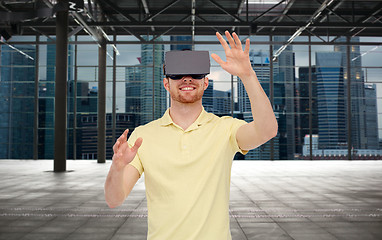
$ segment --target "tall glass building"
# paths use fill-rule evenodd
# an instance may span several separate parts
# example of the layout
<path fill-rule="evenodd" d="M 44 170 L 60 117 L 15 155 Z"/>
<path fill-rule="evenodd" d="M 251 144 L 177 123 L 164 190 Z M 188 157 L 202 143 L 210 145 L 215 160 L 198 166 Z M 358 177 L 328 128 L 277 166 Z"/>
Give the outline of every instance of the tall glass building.
<path fill-rule="evenodd" d="M 324 149 L 337 149 L 346 148 L 347 137 L 345 93 L 343 59 L 341 52 L 318 52 L 316 56 L 317 86 L 318 123 L 319 144 L 319 148 Z"/>
<path fill-rule="evenodd" d="M 311 69 L 311 77 L 312 85 L 311 83 L 312 94 L 311 99 L 312 103 L 312 109 L 310 109 L 309 102 L 309 67 L 300 67 L 299 70 L 298 79 L 296 82 L 296 90 L 295 88 L 297 105 L 296 103 L 295 109 L 297 114 L 296 119 L 296 129 L 295 133 L 297 141 L 296 142 L 296 153 L 300 155 L 302 154 L 303 147 L 305 140 L 305 136 L 309 135 L 310 131 L 309 124 L 309 113 L 311 110 L 312 126 L 311 133 L 318 136 L 318 123 L 317 88 L 317 77 L 316 68 L 314 65 Z"/>
<path fill-rule="evenodd" d="M 275 96 L 274 101 L 276 105 L 282 106 L 281 109 L 276 110 L 279 116 L 279 145 L 280 149 L 279 158 L 285 160 L 290 159 L 294 159 L 296 137 L 295 134 L 295 114 L 294 103 L 295 91 L 294 87 L 295 79 L 295 63 L 293 47 L 289 45 L 278 57 L 277 61 L 274 65 L 273 69 L 274 73 L 274 92 Z M 280 42 L 286 42 L 289 37 L 281 36 L 275 36 L 273 41 Z M 275 51 L 281 47 L 280 45 L 273 45 L 274 51 Z"/>
<path fill-rule="evenodd" d="M 352 127 L 351 142 L 353 148 L 358 149 L 365 149 L 367 144 L 366 133 L 365 129 L 366 129 L 365 113 L 366 109 L 365 101 L 364 80 L 360 55 L 360 46 L 351 45 L 350 48 L 350 76 L 351 90 L 350 88 L 351 96 L 351 112 L 347 114 L 351 115 L 351 123 Z M 342 45 L 334 46 L 334 51 L 342 53 L 342 62 L 344 69 L 344 77 L 345 79 L 344 84 L 347 89 L 347 56 L 346 52 L 347 47 Z M 337 42 L 346 42 L 346 37 L 342 37 L 337 40 Z M 352 38 L 352 42 L 358 42 L 360 41 L 359 37 Z M 347 95 L 347 91 L 345 91 L 345 98 Z"/>
<path fill-rule="evenodd" d="M 166 91 L 163 86 L 163 74 L 164 52 L 164 44 L 141 44 L 141 58 L 142 72 L 140 86 L 140 110 L 141 108 L 140 124 L 145 124 L 153 120 L 161 117 L 167 108 Z M 161 41 L 162 39 L 161 37 L 156 40 Z"/>
<path fill-rule="evenodd" d="M 0 94 L 1 103 L 0 106 L 0 158 L 30 159 L 33 158 L 34 112 L 35 70 L 35 61 L 25 56 L 5 45 L 1 45 L 1 59 Z M 36 51 L 34 46 L 16 45 L 19 50 L 24 52 L 35 59 Z"/>
<path fill-rule="evenodd" d="M 256 73 L 261 85 L 268 96 L 269 96 L 270 68 L 270 63 L 269 56 L 268 52 L 262 51 L 254 52 L 256 51 L 250 51 L 250 58 L 251 64 Z M 243 83 L 239 79 L 238 86 L 238 106 L 239 110 L 243 115 L 243 119 L 247 122 L 253 121 L 250 102 L 246 91 Z M 271 160 L 271 146 L 270 141 L 257 148 L 248 152 L 245 156 L 246 160 Z M 280 136 L 286 134 L 281 134 L 282 131 L 285 131 L 284 122 L 280 122 L 281 118 L 278 118 L 279 124 L 279 134 L 273 139 L 274 145 L 274 158 L 278 159 L 281 153 Z M 285 107 L 284 103 L 276 101 L 275 104 L 279 106 L 276 108 L 275 115 L 279 117 L 281 113 L 285 113 L 284 109 Z M 282 82 L 274 86 L 278 86 L 282 88 L 275 87 L 274 91 L 276 96 L 284 93 L 284 86 Z M 277 63 L 274 67 L 274 76 L 278 76 L 278 70 Z M 283 100 L 283 98 L 274 98 L 276 99 Z M 283 152 L 287 152 L 285 148 Z"/>
<path fill-rule="evenodd" d="M 365 84 L 365 110 L 366 108 L 365 114 L 366 132 L 365 130 L 367 149 L 379 149 L 378 136 L 378 117 L 376 113 L 378 112 L 377 105 L 377 91 L 376 84 Z"/>

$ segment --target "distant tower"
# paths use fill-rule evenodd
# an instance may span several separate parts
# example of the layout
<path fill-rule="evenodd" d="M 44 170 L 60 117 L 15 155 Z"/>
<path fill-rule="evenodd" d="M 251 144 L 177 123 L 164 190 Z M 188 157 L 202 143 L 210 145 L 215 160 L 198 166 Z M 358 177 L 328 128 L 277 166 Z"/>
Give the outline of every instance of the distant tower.
<path fill-rule="evenodd" d="M 231 115 L 231 91 L 224 91 L 214 90 L 213 93 L 213 105 L 214 113 L 227 116 Z"/>
<path fill-rule="evenodd" d="M 214 107 L 213 103 L 214 99 L 213 93 L 214 95 L 214 84 L 213 79 L 209 79 L 209 85 L 207 89 L 204 92 L 202 100 L 202 103 L 204 107 L 207 112 L 214 112 Z"/>
<path fill-rule="evenodd" d="M 294 59 L 293 46 L 289 45 L 277 58 L 277 63 L 274 63 L 274 93 L 275 97 L 274 101 L 274 105 L 282 106 L 283 111 L 278 110 L 279 112 L 279 128 L 280 160 L 290 160 L 294 159 L 295 147 L 295 117 L 294 100 L 295 92 L 294 88 L 295 78 L 295 63 Z M 275 36 L 273 41 L 280 42 L 286 42 L 289 37 L 281 36 Z M 283 95 L 281 102 L 276 95 L 280 93 Z M 282 46 L 274 45 L 274 51 Z M 279 100 L 279 103 L 275 102 Z"/>
<path fill-rule="evenodd" d="M 171 50 L 180 50 L 178 51 L 187 50 L 192 50 L 192 45 L 188 44 L 172 44 L 171 46 Z M 171 36 L 170 38 L 171 42 L 183 42 L 181 41 L 188 42 L 186 41 L 191 42 L 192 40 L 192 36 Z"/>
<path fill-rule="evenodd" d="M 298 140 L 296 144 L 296 153 L 302 153 L 302 147 L 304 143 L 304 139 L 306 135 L 309 135 L 309 111 L 310 113 L 309 104 L 309 67 L 299 67 L 298 89 L 299 97 L 298 99 L 299 105 L 296 109 L 298 121 L 299 124 L 296 125 L 296 136 Z M 312 116 L 312 134 L 318 134 L 318 120 L 317 97 L 317 80 L 316 67 L 312 65 L 311 69 L 312 89 L 312 110 L 311 108 Z"/>
<path fill-rule="evenodd" d="M 343 70 L 343 60 L 341 52 L 316 52 L 316 59 L 317 83 L 317 96 L 318 114 L 319 148 L 322 149 L 328 149 L 345 148 L 347 139 L 346 130 L 346 115 L 345 94 Z"/>
<path fill-rule="evenodd" d="M 141 104 L 140 106 L 142 115 L 141 116 L 141 124 L 144 124 L 161 117 L 167 108 L 166 94 L 166 90 L 163 86 L 163 75 L 164 53 L 164 44 L 141 44 L 141 61 L 142 67 L 141 90 Z M 158 42 L 162 40 L 161 38 L 158 38 Z M 146 36 L 145 40 L 149 40 Z"/>
<path fill-rule="evenodd" d="M 137 122 L 137 125 L 140 125 L 141 101 L 141 92 L 142 84 L 141 82 L 143 78 L 142 69 L 142 65 L 137 65 L 133 67 L 126 67 L 125 74 L 127 75 L 125 76 L 126 82 L 126 89 L 125 94 L 126 92 L 125 111 L 126 113 L 134 115 Z"/>
<path fill-rule="evenodd" d="M 360 47 L 355 45 L 350 46 L 350 50 L 351 84 L 351 119 L 352 131 L 351 136 L 352 146 L 355 149 L 365 149 L 367 144 L 366 135 L 366 124 L 364 115 L 366 110 L 365 99 L 364 83 L 364 79 L 362 70 L 362 66 L 360 54 Z M 333 50 L 342 54 L 342 62 L 344 70 L 344 78 L 345 98 L 347 98 L 347 52 L 346 50 L 347 46 L 343 45 L 336 45 Z M 354 37 L 350 40 L 354 43 L 360 41 L 359 37 Z M 342 37 L 337 40 L 337 42 L 346 42 L 346 37 Z M 347 101 L 345 104 L 347 107 Z"/>
<path fill-rule="evenodd" d="M 378 123 L 377 108 L 376 84 L 366 84 L 365 87 L 365 93 L 366 99 L 365 97 L 366 110 L 365 117 L 366 127 L 367 149 L 379 149 Z"/>
<path fill-rule="evenodd" d="M 250 51 L 250 58 L 251 64 L 256 73 L 261 85 L 266 93 L 269 95 L 270 66 L 269 57 L 268 52 L 264 52 L 260 51 L 258 52 Z M 246 91 L 243 83 L 239 79 L 238 84 L 238 100 L 239 112 L 243 113 L 243 119 L 248 122 L 253 121 L 250 102 Z M 251 151 L 245 155 L 245 160 L 270 160 L 270 144 L 269 142 Z M 279 147 L 278 143 L 279 141 L 279 137 L 275 137 L 273 141 L 274 141 L 274 158 L 279 160 Z M 279 89 L 275 89 L 275 95 L 278 95 Z"/>
<path fill-rule="evenodd" d="M 1 101 L 0 108 L 0 158 L 17 159 L 29 159 L 33 158 L 33 133 L 34 112 L 35 70 L 35 61 L 28 58 L 5 45 L 1 45 L 1 62 L 0 97 Z M 35 47 L 21 45 L 16 47 L 34 58 L 36 53 Z"/>

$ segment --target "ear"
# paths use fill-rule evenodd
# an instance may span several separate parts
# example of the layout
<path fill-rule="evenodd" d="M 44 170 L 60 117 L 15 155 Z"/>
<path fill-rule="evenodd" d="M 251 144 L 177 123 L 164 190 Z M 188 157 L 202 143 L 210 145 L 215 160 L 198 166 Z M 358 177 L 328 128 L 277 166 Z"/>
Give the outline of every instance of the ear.
<path fill-rule="evenodd" d="M 209 85 L 209 81 L 208 77 L 205 77 L 204 80 L 204 90 L 206 90 L 207 89 Z"/>
<path fill-rule="evenodd" d="M 165 89 L 169 92 L 169 79 L 167 78 L 163 78 L 163 84 Z"/>

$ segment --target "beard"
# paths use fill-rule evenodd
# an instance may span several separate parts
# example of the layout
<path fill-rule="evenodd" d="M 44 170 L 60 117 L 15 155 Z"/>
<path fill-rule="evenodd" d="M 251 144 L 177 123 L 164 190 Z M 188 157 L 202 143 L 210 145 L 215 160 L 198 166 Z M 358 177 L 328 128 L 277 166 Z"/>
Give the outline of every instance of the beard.
<path fill-rule="evenodd" d="M 171 96 L 172 99 L 181 103 L 194 103 L 201 100 L 203 96 L 203 92 L 198 91 L 196 94 L 190 95 L 184 95 L 180 94 L 172 95 Z"/>
<path fill-rule="evenodd" d="M 192 85 L 196 87 L 196 89 L 190 92 L 182 92 L 178 87 L 170 91 L 170 95 L 172 100 L 182 103 L 194 103 L 201 100 L 203 96 L 204 92 L 204 91 L 203 87 L 199 85 L 200 86 Z"/>

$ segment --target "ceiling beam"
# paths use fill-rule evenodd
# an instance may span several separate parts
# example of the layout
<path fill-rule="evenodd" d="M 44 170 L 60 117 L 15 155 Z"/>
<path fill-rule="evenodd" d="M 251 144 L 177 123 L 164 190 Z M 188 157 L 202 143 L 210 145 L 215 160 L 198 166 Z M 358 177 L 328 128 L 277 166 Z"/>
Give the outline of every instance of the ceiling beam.
<path fill-rule="evenodd" d="M 235 19 L 239 21 L 239 22 L 243 22 L 243 20 L 239 17 L 233 14 L 232 14 L 223 7 L 213 0 L 209 0 L 209 2 L 211 2 L 213 4 L 223 12 Z"/>
<path fill-rule="evenodd" d="M 287 16 L 288 12 L 291 8 L 293 5 L 295 1 L 296 0 L 292 0 L 288 2 L 283 11 L 281 15 L 277 18 L 276 22 L 281 22 L 283 20 L 284 16 Z M 271 31 L 273 32 L 275 29 L 275 27 L 273 27 Z"/>
<path fill-rule="evenodd" d="M 108 5 L 108 6 L 121 15 L 126 19 L 132 21 L 130 22 L 135 22 L 137 21 L 134 17 L 130 16 L 127 12 L 120 8 L 116 5 L 108 0 L 98 0 L 98 1 Z"/>
<path fill-rule="evenodd" d="M 252 22 L 256 22 L 256 21 L 264 16 L 269 12 L 280 5 L 281 4 L 287 0 L 283 0 L 278 3 L 274 5 L 262 13 L 251 21 Z"/>
<path fill-rule="evenodd" d="M 243 9 L 244 5 L 247 1 L 248 0 L 240 0 L 240 4 L 239 2 L 236 15 L 239 16 L 240 16 L 241 13 Z M 231 30 L 231 32 L 234 32 L 235 31 L 235 27 L 232 27 Z M 235 23 L 237 21 L 239 21 L 235 19 Z M 248 21 L 248 17 L 247 19 L 246 21 Z M 248 16 L 248 12 L 247 15 Z"/>
<path fill-rule="evenodd" d="M 152 15 L 148 17 L 143 20 L 142 21 L 142 22 L 146 22 L 151 20 L 161 14 L 161 13 L 165 11 L 174 5 L 181 0 L 176 0 L 168 4 L 164 7 Z"/>
<path fill-rule="evenodd" d="M 360 23 L 365 23 L 376 15 L 382 12 L 382 3 L 380 3 L 374 8 L 372 12 L 369 16 L 365 16 L 357 22 Z M 353 37 L 366 29 L 368 27 L 364 26 L 366 27 L 360 27 L 362 28 L 360 32 L 359 30 Z M 331 42 L 333 42 L 342 36 L 344 35 L 342 34 L 340 35 L 336 35 L 338 36 L 331 40 Z M 357 29 L 357 27 L 353 27 L 347 32 L 348 34 L 352 32 Z"/>
<path fill-rule="evenodd" d="M 146 1 L 147 0 L 141 0 L 142 5 L 143 5 L 146 16 L 151 16 L 150 11 L 148 7 L 148 5 Z M 152 26 L 151 28 L 152 32 L 155 32 L 155 28 Z M 152 19 L 151 19 L 147 21 L 152 21 Z"/>
<path fill-rule="evenodd" d="M 150 40 L 151 42 L 155 40 L 161 36 L 162 36 L 166 34 L 175 28 L 176 27 L 172 27 L 168 29 L 167 30 L 157 35 L 157 36 Z M 180 20 L 180 22 L 182 22 L 189 18 L 191 15 L 191 14 L 187 16 Z"/>
<path fill-rule="evenodd" d="M 115 21 L 113 22 L 92 22 L 86 23 L 90 26 L 112 27 L 134 27 L 141 28 L 153 26 L 158 27 L 170 27 L 174 26 L 179 27 L 190 26 L 191 22 L 167 21 L 145 22 L 133 22 Z M 311 27 L 334 29 L 337 28 L 347 29 L 350 28 L 363 28 L 363 27 L 375 29 L 382 29 L 382 23 L 373 23 L 369 22 L 359 23 L 337 23 L 333 22 L 327 23 L 328 22 L 318 23 L 319 22 L 310 24 Z M 196 27 L 229 27 L 233 26 L 240 27 L 251 27 L 250 23 L 242 22 L 237 22 L 210 21 L 206 22 L 196 22 Z M 286 22 L 272 23 L 268 21 L 262 22 L 255 22 L 258 26 L 270 28 L 274 27 L 283 28 L 289 28 L 294 29 L 297 27 L 305 26 L 307 22 Z M 21 25 L 26 27 L 33 26 L 33 27 L 46 28 L 54 27 L 55 22 L 22 22 Z M 73 22 L 70 22 L 69 25 L 77 25 Z"/>

